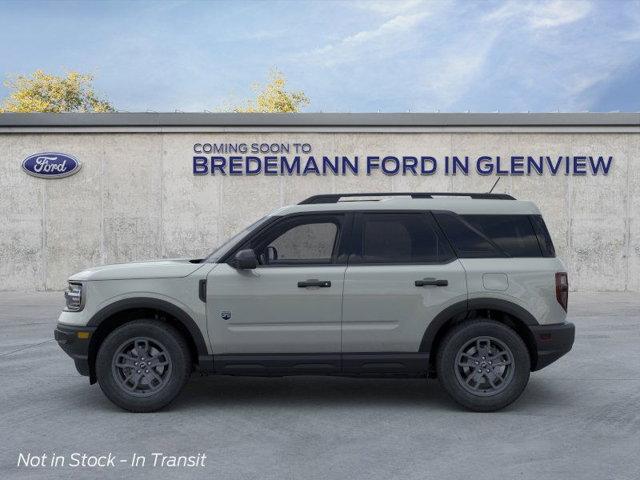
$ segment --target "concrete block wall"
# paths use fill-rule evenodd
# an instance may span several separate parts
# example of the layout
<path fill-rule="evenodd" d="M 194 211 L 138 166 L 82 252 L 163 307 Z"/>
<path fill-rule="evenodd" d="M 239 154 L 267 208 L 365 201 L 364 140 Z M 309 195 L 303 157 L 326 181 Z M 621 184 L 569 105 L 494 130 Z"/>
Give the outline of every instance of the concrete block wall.
<path fill-rule="evenodd" d="M 634 133 L 522 133 L 515 130 L 509 133 L 458 132 L 420 133 L 185 132 L 181 133 L 0 133 L 0 290 L 44 290 L 64 288 L 68 275 L 94 265 L 169 257 L 202 257 L 232 234 L 281 205 L 295 203 L 315 193 L 371 191 L 487 191 L 497 177 L 436 175 L 427 177 L 371 175 L 348 176 L 193 176 L 191 162 L 194 143 L 211 142 L 304 142 L 312 144 L 314 155 L 430 155 L 442 158 L 446 155 L 556 155 L 605 154 L 615 156 L 610 175 L 578 177 L 554 176 L 503 177 L 495 191 L 510 193 L 520 199 L 532 200 L 541 208 L 559 254 L 568 267 L 572 289 L 582 291 L 640 291 L 640 171 L 636 167 L 640 154 L 640 134 Z M 83 168 L 74 176 L 53 180 L 30 177 L 21 170 L 21 161 L 29 155 L 44 151 L 60 151 L 79 158 Z"/>

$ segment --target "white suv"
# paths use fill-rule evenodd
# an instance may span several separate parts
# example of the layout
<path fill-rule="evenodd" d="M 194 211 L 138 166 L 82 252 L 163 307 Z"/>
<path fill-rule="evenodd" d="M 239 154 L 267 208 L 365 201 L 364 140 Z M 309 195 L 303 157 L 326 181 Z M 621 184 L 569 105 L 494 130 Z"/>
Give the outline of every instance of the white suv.
<path fill-rule="evenodd" d="M 55 339 L 74 360 L 79 372 L 99 384 L 108 398 L 121 407 L 135 412 L 156 411 L 177 397 L 194 369 L 216 374 L 261 376 L 312 375 L 437 377 L 450 396 L 464 407 L 480 411 L 498 410 L 517 399 L 528 382 L 530 372 L 541 369 L 572 349 L 575 326 L 565 321 L 568 295 L 567 276 L 536 205 L 502 194 L 378 193 L 320 195 L 278 210 L 247 228 L 203 259 L 166 260 L 97 267 L 72 276 L 65 294 L 67 303 L 55 331 Z"/>

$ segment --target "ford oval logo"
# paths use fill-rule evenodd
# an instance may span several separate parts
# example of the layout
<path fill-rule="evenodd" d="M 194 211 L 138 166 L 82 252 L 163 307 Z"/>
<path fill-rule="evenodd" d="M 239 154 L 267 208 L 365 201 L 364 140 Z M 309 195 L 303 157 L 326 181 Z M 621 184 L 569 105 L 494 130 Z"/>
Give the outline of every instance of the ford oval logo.
<path fill-rule="evenodd" d="M 81 167 L 80 162 L 73 156 L 61 153 L 51 152 L 45 152 L 32 155 L 28 157 L 23 161 L 22 166 L 23 170 L 30 175 L 43 178 L 60 178 L 69 176 L 77 172 Z"/>

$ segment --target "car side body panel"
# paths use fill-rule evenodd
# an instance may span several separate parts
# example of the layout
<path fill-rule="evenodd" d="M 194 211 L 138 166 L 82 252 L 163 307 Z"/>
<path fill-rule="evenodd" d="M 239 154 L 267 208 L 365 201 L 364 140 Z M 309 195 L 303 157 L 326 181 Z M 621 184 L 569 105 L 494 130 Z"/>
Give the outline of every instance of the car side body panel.
<path fill-rule="evenodd" d="M 533 316 L 536 322 L 541 325 L 562 323 L 566 318 L 566 313 L 556 299 L 555 286 L 555 273 L 566 270 L 560 259 L 537 257 L 535 258 L 480 258 L 476 259 L 466 258 L 459 260 L 466 271 L 470 305 L 476 300 L 485 300 L 495 299 L 515 304 Z"/>
<path fill-rule="evenodd" d="M 467 290 L 465 272 L 459 260 L 454 260 L 444 264 L 402 265 L 352 265 L 347 268 L 344 289 L 342 331 L 342 352 L 418 352 L 421 341 L 428 324 L 443 310 L 456 303 L 467 300 Z M 426 285 L 416 287 L 415 282 L 426 278 L 447 281 L 447 286 Z"/>
<path fill-rule="evenodd" d="M 212 353 L 207 330 L 205 303 L 201 301 L 198 295 L 199 282 L 214 265 L 207 264 L 203 267 L 185 278 L 127 279 L 87 281 L 82 283 L 85 289 L 86 301 L 84 308 L 78 312 L 62 311 L 58 319 L 58 323 L 68 326 L 89 326 L 96 327 L 109 316 L 128 309 L 141 308 L 151 308 L 161 310 L 168 304 L 176 313 L 181 312 L 183 317 L 189 318 L 201 333 L 206 347 L 206 353 Z"/>
<path fill-rule="evenodd" d="M 264 266 L 249 270 L 238 270 L 226 264 L 219 264 L 209 274 L 207 280 L 207 314 L 210 338 L 215 353 L 245 354 L 250 353 L 318 353 L 323 352 L 340 353 L 342 292 L 346 265 L 300 266 Z M 331 283 L 328 287 L 299 287 L 297 283 L 314 279 Z"/>
<path fill-rule="evenodd" d="M 74 281 L 89 281 L 146 279 L 181 278 L 189 275 L 202 267 L 202 263 L 195 263 L 188 259 L 167 259 L 161 260 L 105 265 L 91 268 L 75 274 L 68 279 Z"/>

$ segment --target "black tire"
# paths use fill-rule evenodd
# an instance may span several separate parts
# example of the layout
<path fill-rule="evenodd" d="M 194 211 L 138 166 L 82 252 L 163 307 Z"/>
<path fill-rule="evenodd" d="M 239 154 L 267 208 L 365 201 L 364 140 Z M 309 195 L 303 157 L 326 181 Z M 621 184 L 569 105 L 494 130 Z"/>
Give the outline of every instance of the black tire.
<path fill-rule="evenodd" d="M 96 374 L 99 385 L 106 396 L 116 405 L 131 412 L 150 412 L 158 410 L 167 405 L 176 398 L 190 377 L 192 366 L 189 348 L 181 333 L 171 326 L 161 321 L 147 320 L 135 320 L 113 330 L 104 340 L 100 346 L 96 360 Z M 157 366 L 145 365 L 141 359 L 154 361 Z M 148 351 L 147 358 L 138 354 L 139 350 L 143 356 Z"/>
<path fill-rule="evenodd" d="M 513 402 L 521 395 L 529 380 L 531 364 L 528 349 L 519 335 L 510 327 L 493 320 L 480 319 L 467 321 L 453 327 L 443 339 L 436 358 L 436 367 L 439 380 L 446 392 L 459 404 L 471 410 L 484 412 L 500 410 Z M 493 360 L 489 366 L 489 359 Z"/>

